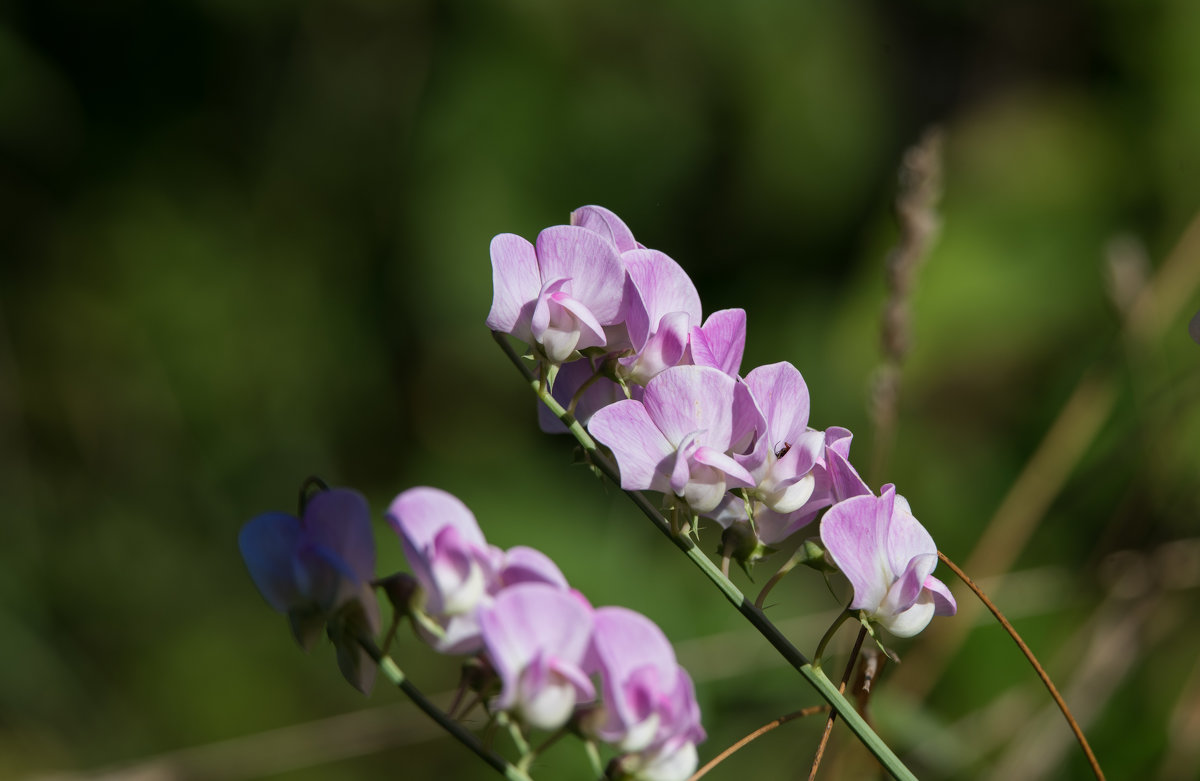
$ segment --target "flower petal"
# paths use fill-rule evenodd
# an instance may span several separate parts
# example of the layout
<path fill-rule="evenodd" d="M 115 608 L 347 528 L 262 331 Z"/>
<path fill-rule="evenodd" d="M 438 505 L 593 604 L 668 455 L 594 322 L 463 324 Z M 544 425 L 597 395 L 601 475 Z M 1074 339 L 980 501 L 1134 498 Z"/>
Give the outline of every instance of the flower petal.
<path fill-rule="evenodd" d="M 766 420 L 772 450 L 778 452 L 782 447 L 796 444 L 801 435 L 807 431 L 810 403 L 809 391 L 799 371 L 787 361 L 754 368 L 744 379 Z"/>
<path fill-rule="evenodd" d="M 743 309 L 727 309 L 711 313 L 702 326 L 693 326 L 690 341 L 691 359 L 694 364 L 715 368 L 732 377 L 737 376 L 743 356 L 746 336 L 746 315 Z"/>
<path fill-rule="evenodd" d="M 299 518 L 281 512 L 270 512 L 257 516 L 245 524 L 239 532 L 238 542 L 240 551 L 255 585 L 266 600 L 276 611 L 285 612 L 301 600 L 294 573 L 293 560 L 302 535 L 302 527 Z"/>
<path fill-rule="evenodd" d="M 903 497 L 895 495 L 895 487 L 888 483 L 881 491 L 881 500 L 893 503 L 886 535 L 886 548 L 889 565 L 894 573 L 904 572 L 908 567 L 911 560 L 919 556 L 932 555 L 936 566 L 937 546 L 928 532 L 912 514 L 906 501 Z M 922 575 L 921 580 L 930 573 L 926 572 Z"/>
<path fill-rule="evenodd" d="M 682 312 L 672 312 L 663 317 L 658 324 L 658 328 L 635 355 L 622 358 L 619 363 L 629 372 L 628 378 L 637 384 L 644 385 L 655 376 L 665 370 L 678 364 L 684 357 L 688 344 L 689 316 Z"/>
<path fill-rule="evenodd" d="M 923 594 L 912 606 L 898 614 L 880 617 L 878 622 L 894 636 L 904 638 L 914 636 L 922 631 L 928 625 L 934 614 L 934 607 L 932 599 L 927 594 Z"/>
<path fill-rule="evenodd" d="M 588 229 L 599 234 L 611 242 L 619 252 L 626 252 L 639 247 L 631 231 L 623 221 L 611 211 L 603 207 L 591 205 L 578 208 L 571 213 L 570 224 Z"/>
<path fill-rule="evenodd" d="M 572 226 L 555 226 L 543 230 L 537 238 L 535 250 L 543 282 L 555 279 L 571 279 L 571 296 L 589 309 L 601 325 L 612 325 L 623 316 L 626 274 L 623 263 L 614 246 L 600 235 L 584 228 Z"/>
<path fill-rule="evenodd" d="M 604 607 L 595 612 L 592 646 L 595 671 L 600 672 L 603 683 L 607 722 L 596 731 L 600 737 L 609 742 L 621 742 L 627 733 L 651 714 L 655 700 L 667 692 L 651 692 L 649 696 L 637 696 L 646 693 L 631 691 L 627 685 L 636 671 L 649 667 L 653 670 L 660 686 L 665 687 L 673 684 L 677 665 L 673 648 L 661 629 L 650 619 L 634 611 L 621 607 Z"/>
<path fill-rule="evenodd" d="M 522 237 L 511 234 L 500 234 L 493 238 L 491 245 L 491 256 L 493 272 L 493 303 L 486 322 L 490 329 L 510 334 L 526 342 L 532 342 L 529 325 L 535 301 L 542 286 L 534 246 Z"/>
<path fill-rule="evenodd" d="M 621 473 L 621 485 L 624 490 L 666 490 L 669 461 L 675 449 L 650 418 L 642 402 L 631 400 L 624 400 L 601 409 L 592 416 L 588 428 L 592 436 L 610 448 L 616 457 Z"/>
<path fill-rule="evenodd" d="M 368 581 L 374 577 L 376 557 L 369 505 L 364 497 L 355 490 L 336 488 L 315 493 L 308 501 L 302 520 L 306 535 L 310 540 L 337 554 L 350 568 L 359 581 Z"/>
<path fill-rule="evenodd" d="M 498 575 L 498 588 L 505 588 L 520 583 L 541 582 L 567 589 L 567 581 L 558 566 L 545 554 L 533 548 L 524 546 L 515 546 L 504 553 L 504 560 Z"/>
<path fill-rule="evenodd" d="M 944 616 L 954 616 L 957 611 L 956 601 L 949 589 L 942 581 L 930 575 L 924 580 L 924 587 L 931 595 L 935 608 L 935 615 Z"/>
<path fill-rule="evenodd" d="M 677 366 L 660 373 L 647 385 L 643 401 L 650 417 L 670 442 L 678 445 L 690 434 L 700 432 L 696 442 L 723 452 L 730 447 L 732 435 L 732 413 L 735 381 L 718 370 L 699 366 Z"/>
<path fill-rule="evenodd" d="M 521 704 L 518 699 L 535 699 L 540 692 L 529 690 L 524 672 L 534 664 L 534 673 L 544 674 L 546 665 L 557 669 L 561 675 L 563 666 L 581 668 L 592 639 L 592 615 L 587 606 L 568 592 L 547 584 L 525 582 L 500 591 L 491 605 L 480 610 L 478 616 L 484 642 L 493 666 L 501 678 L 502 690 L 496 702 L 498 709 L 510 709 Z M 587 678 L 581 671 L 573 682 Z"/>
<path fill-rule="evenodd" d="M 885 553 L 881 548 L 877 527 L 878 519 L 879 499 L 873 496 L 859 496 L 840 502 L 832 506 L 820 521 L 820 537 L 828 553 L 853 586 L 855 596 L 849 608 L 873 611 L 883 602 L 891 583 L 892 573 L 888 572 Z"/>
<path fill-rule="evenodd" d="M 452 494 L 440 489 L 429 487 L 414 487 L 403 492 L 394 499 L 387 514 L 388 520 L 395 530 L 419 550 L 427 549 L 441 530 L 449 525 L 456 528 L 463 542 L 486 548 L 487 543 L 473 514 L 462 501 Z"/>
<path fill-rule="evenodd" d="M 656 331 L 662 318 L 669 314 L 678 312 L 688 315 L 688 328 L 693 324 L 699 324 L 702 316 L 701 302 L 693 282 L 680 265 L 663 252 L 648 249 L 626 252 L 622 257 L 625 267 L 648 316 L 648 327 L 651 332 Z M 638 335 L 631 330 L 631 337 L 638 348 Z"/>

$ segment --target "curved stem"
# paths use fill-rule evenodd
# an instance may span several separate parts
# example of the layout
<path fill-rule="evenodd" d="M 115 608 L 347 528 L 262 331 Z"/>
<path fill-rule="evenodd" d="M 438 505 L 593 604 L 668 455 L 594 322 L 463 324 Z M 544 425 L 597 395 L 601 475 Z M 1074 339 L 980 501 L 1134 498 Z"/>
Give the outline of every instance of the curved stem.
<path fill-rule="evenodd" d="M 763 735 L 790 721 L 830 710 L 830 705 L 811 706 L 778 718 L 753 731 L 727 748 L 690 777 L 687 781 L 697 781 L 716 767 L 737 751 Z"/>
<path fill-rule="evenodd" d="M 750 601 L 688 537 L 673 533 L 671 525 L 651 502 L 640 491 L 623 491 L 626 495 L 653 524 L 702 571 L 726 598 L 801 676 L 840 714 L 847 725 L 888 771 L 896 778 L 911 781 L 917 780 L 891 749 L 872 729 L 824 673 L 813 665 L 782 633 L 754 603 Z M 564 424 L 588 454 L 592 464 L 619 487 L 620 476 L 616 465 L 600 449 L 583 427 L 548 393 L 542 391 L 537 380 L 513 349 L 506 336 L 498 332 L 492 332 L 493 337 L 539 398 Z"/>
<path fill-rule="evenodd" d="M 1096 778 L 1103 781 L 1105 777 L 1095 756 L 1081 728 L 1054 684 L 1031 650 L 1010 623 L 991 600 L 986 595 L 962 570 L 943 553 L 939 551 L 938 556 L 979 599 L 988 609 L 1014 641 L 1030 663 L 1060 709 L 1079 743 Z"/>
<path fill-rule="evenodd" d="M 814 781 L 825 751 L 837 713 L 835 712 L 830 713 L 810 771 L 809 781 Z M 865 623 L 860 629 L 854 647 L 849 657 L 838 691 L 844 692 L 857 659 L 867 632 L 867 627 Z"/>
<path fill-rule="evenodd" d="M 599 380 L 603 375 L 600 370 L 594 370 L 592 376 L 585 381 L 572 397 L 566 410 L 571 414 L 574 415 L 576 409 L 587 389 Z"/>
<path fill-rule="evenodd" d="M 359 643 L 367 653 L 376 663 L 383 674 L 425 713 L 440 726 L 494 769 L 510 781 L 532 781 L 526 772 L 509 763 L 502 757 L 484 747 L 477 736 L 467 730 L 434 705 L 410 682 L 391 657 L 382 653 L 372 639 L 360 638 Z"/>
<path fill-rule="evenodd" d="M 815 655 L 813 666 L 819 669 L 822 661 L 825 648 L 840 627 L 846 620 L 854 615 L 848 608 L 842 612 L 834 621 L 819 642 Z M 854 654 L 856 657 L 858 645 L 861 645 L 861 638 Z M 863 632 L 867 631 L 863 626 Z"/>

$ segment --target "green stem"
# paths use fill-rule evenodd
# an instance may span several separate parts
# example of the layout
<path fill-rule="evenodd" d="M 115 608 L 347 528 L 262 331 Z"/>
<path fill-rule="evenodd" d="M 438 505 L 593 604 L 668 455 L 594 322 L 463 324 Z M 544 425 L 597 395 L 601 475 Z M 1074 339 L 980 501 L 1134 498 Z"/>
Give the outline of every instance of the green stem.
<path fill-rule="evenodd" d="M 410 682 L 391 657 L 382 653 L 372 639 L 360 638 L 359 643 L 378 666 L 381 672 L 427 715 L 440 726 L 494 769 L 510 781 L 533 781 L 524 771 L 509 763 L 502 757 L 484 747 L 477 737 L 434 705 Z"/>
<path fill-rule="evenodd" d="M 603 375 L 601 370 L 595 370 L 590 378 L 584 382 L 571 398 L 567 411 L 573 415 L 586 390 L 599 380 Z"/>
<path fill-rule="evenodd" d="M 689 538 L 672 532 L 671 525 L 651 502 L 640 491 L 624 491 L 630 499 L 655 526 L 701 570 L 726 598 L 776 650 L 831 706 L 864 745 L 895 778 L 907 781 L 916 781 L 916 777 L 904 765 L 891 749 L 874 731 L 822 671 L 814 666 L 782 633 L 753 602 L 749 600 Z M 564 424 L 586 451 L 597 469 L 616 484 L 620 486 L 620 476 L 616 465 L 604 454 L 579 422 L 562 407 L 540 384 L 514 350 L 504 334 L 492 331 L 493 337 L 539 398 Z"/>
<path fill-rule="evenodd" d="M 819 642 L 813 663 L 814 668 L 820 669 L 825 649 L 832 638 L 843 623 L 854 614 L 847 610 L 841 613 L 834 621 Z"/>

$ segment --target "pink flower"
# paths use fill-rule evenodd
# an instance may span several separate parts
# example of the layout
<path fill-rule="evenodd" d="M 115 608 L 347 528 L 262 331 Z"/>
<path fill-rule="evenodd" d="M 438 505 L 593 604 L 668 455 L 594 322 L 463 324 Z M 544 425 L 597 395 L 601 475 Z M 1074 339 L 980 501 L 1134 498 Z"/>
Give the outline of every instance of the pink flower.
<path fill-rule="evenodd" d="M 907 502 L 890 484 L 884 486 L 880 497 L 860 495 L 835 504 L 822 519 L 819 536 L 833 561 L 849 580 L 855 592 L 849 609 L 862 611 L 867 619 L 878 623 L 897 637 L 911 637 L 924 630 L 934 615 L 950 616 L 956 613 L 956 603 L 948 588 L 932 574 L 938 560 L 936 545 L 929 534 L 913 515 Z"/>
<path fill-rule="evenodd" d="M 657 752 L 669 743 L 673 747 L 680 742 L 697 743 L 705 738 L 690 676 L 677 664 L 672 647 L 659 627 L 643 615 L 623 607 L 605 607 L 595 611 L 591 664 L 601 675 L 603 683 L 603 702 L 587 717 L 585 729 L 626 752 Z"/>
<path fill-rule="evenodd" d="M 578 350 L 607 345 L 605 328 L 617 325 L 624 317 L 626 273 L 617 245 L 600 233 L 585 227 L 569 225 L 546 228 L 538 236 L 535 245 L 514 234 L 498 234 L 491 242 L 494 296 L 487 323 L 492 330 L 509 333 L 537 348 L 550 363 L 562 364 Z"/>
<path fill-rule="evenodd" d="M 506 588 L 497 594 L 493 602 L 479 611 L 479 621 L 487 654 L 502 683 L 501 693 L 493 702 L 495 708 L 514 713 L 530 726 L 547 730 L 556 729 L 566 723 L 578 703 L 590 701 L 594 696 L 594 687 L 583 667 L 593 630 L 592 611 L 583 599 L 575 593 L 540 583 L 523 583 Z"/>
<path fill-rule="evenodd" d="M 683 498 L 695 512 L 704 513 L 716 508 L 729 488 L 754 486 L 754 477 L 728 454 L 731 444 L 743 435 L 752 421 L 753 403 L 748 393 L 727 375 L 714 368 L 697 366 L 677 366 L 661 372 L 648 383 L 642 400 L 623 400 L 595 412 L 589 423 L 590 433 L 614 452 L 621 472 L 621 487 L 626 490 L 648 489 L 672 493 Z"/>
<path fill-rule="evenodd" d="M 440 637 L 423 631 L 425 638 L 440 652 L 454 654 L 475 652 L 483 647 L 477 613 L 501 590 L 516 583 L 541 582 L 566 590 L 566 581 L 558 567 L 545 555 L 531 548 L 515 547 L 506 552 L 488 544 L 472 512 L 455 496 L 437 488 L 417 487 L 401 493 L 393 502 L 388 513 L 388 520 L 401 538 L 405 554 L 422 589 L 424 604 L 417 606 L 443 629 Z"/>

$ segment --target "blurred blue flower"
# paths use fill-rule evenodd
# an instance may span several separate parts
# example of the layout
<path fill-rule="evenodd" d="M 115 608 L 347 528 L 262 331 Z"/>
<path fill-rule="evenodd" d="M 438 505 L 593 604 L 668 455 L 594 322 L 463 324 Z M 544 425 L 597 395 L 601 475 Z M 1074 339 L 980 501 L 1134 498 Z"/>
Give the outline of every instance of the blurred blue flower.
<path fill-rule="evenodd" d="M 295 639 L 306 651 L 312 647 L 324 627 L 336 647 L 339 666 L 347 680 L 365 694 L 372 686 L 376 667 L 357 640 L 377 636 L 380 626 L 380 611 L 371 583 L 374 577 L 375 553 L 368 502 L 359 493 L 348 489 L 333 489 L 318 492 L 307 501 L 300 518 L 279 511 L 261 514 L 244 525 L 239 535 L 239 548 L 255 585 L 273 609 L 287 614 Z"/>

